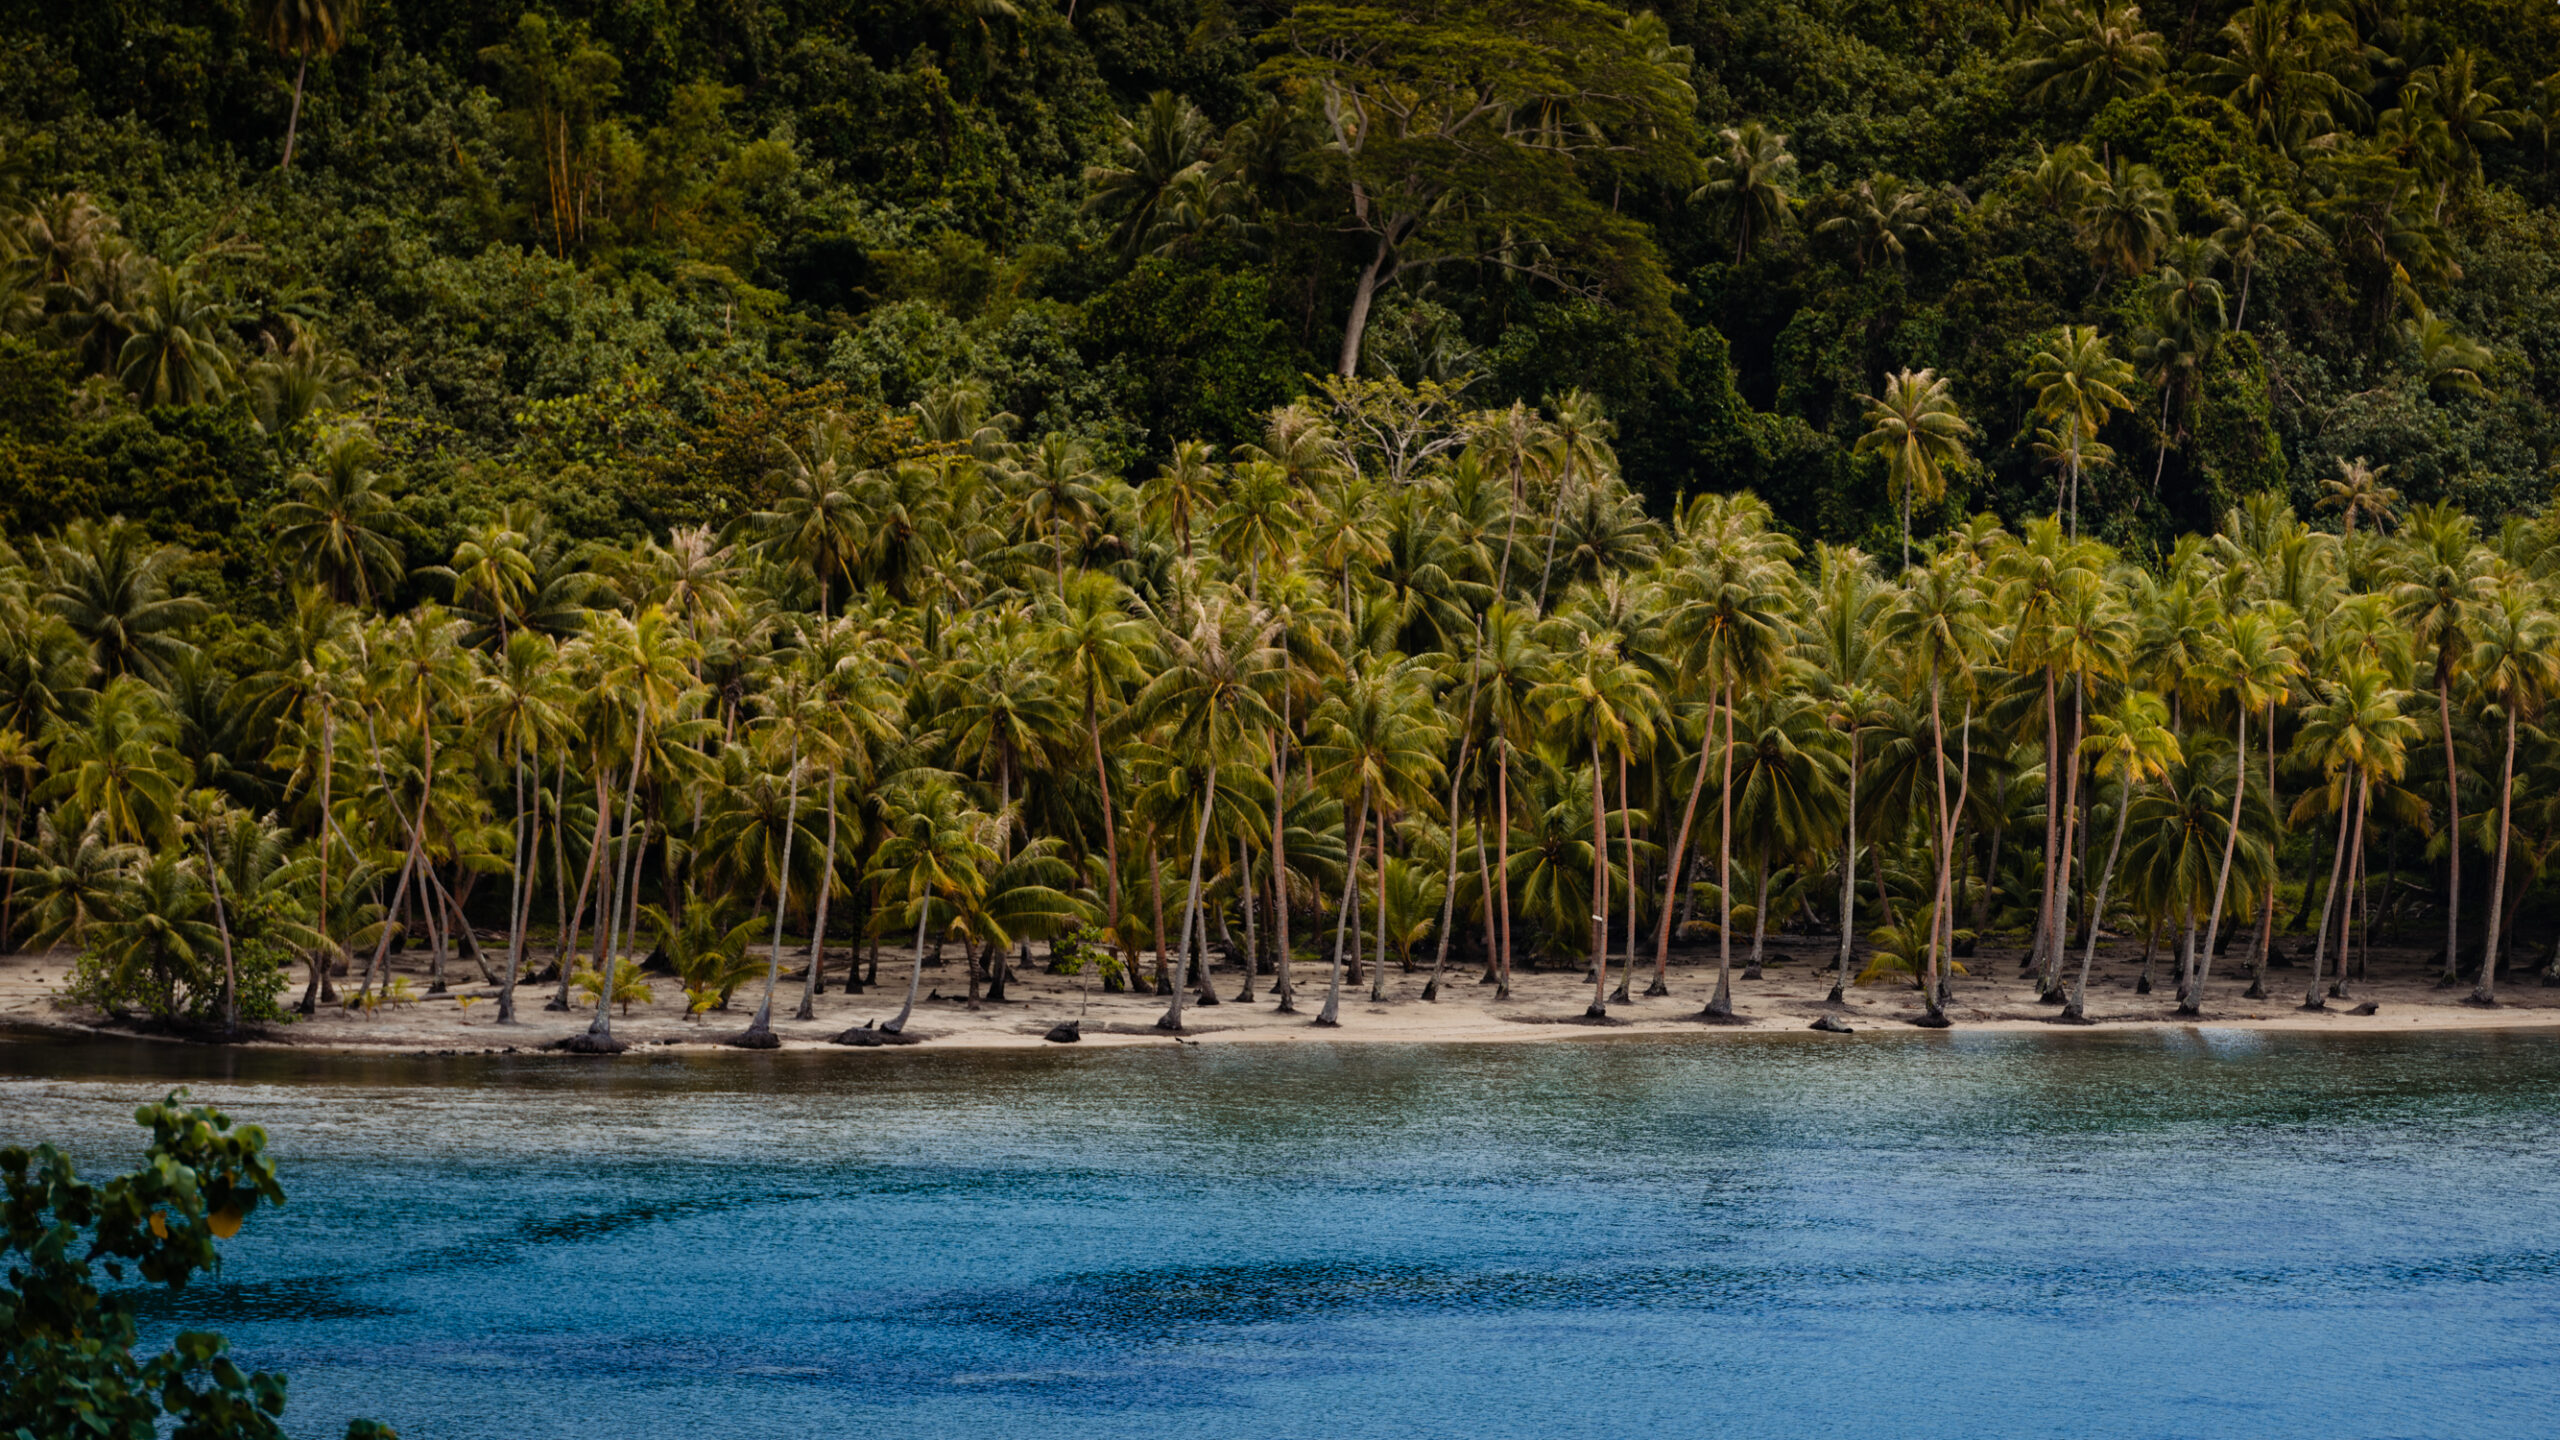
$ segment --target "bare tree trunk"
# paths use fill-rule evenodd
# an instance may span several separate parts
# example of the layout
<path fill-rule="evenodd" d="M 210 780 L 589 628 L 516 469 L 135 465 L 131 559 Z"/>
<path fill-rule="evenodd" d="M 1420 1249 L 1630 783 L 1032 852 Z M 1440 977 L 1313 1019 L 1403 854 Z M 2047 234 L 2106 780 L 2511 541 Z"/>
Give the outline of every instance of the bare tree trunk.
<path fill-rule="evenodd" d="M 1734 1018 L 1731 994 L 1731 831 L 1733 750 L 1735 741 L 1734 683 L 1728 678 L 1722 688 L 1721 705 L 1725 719 L 1725 735 L 1721 759 L 1718 874 L 1719 893 L 1719 970 L 1715 991 L 1700 1017 L 1720 1021 Z M 1710 737 L 1713 732 L 1713 718 L 1710 714 Z"/>
<path fill-rule="evenodd" d="M 299 115 L 303 97 L 309 56 L 309 46 L 306 42 L 299 55 L 290 110 L 287 135 L 279 171 L 289 173 L 296 147 Z"/>
<path fill-rule="evenodd" d="M 2330 931 L 2330 918 L 2340 899 L 2340 881 L 2348 849 L 2348 838 L 2353 796 L 2341 781 L 2339 830 L 2333 851 L 2332 872 L 2321 912 L 2318 934 L 2315 940 L 2314 961 L 2305 1003 L 2301 1008 L 2317 1012 L 2326 1008 L 2321 982 Z"/>
<path fill-rule="evenodd" d="M 758 1008 L 747 1030 L 736 1041 L 745 1048 L 774 1048 L 778 1043 L 771 1030 L 772 1001 L 778 984 L 784 930 L 790 904 L 791 882 L 790 864 L 796 839 L 800 748 L 796 729 L 790 758 L 785 821 L 785 843 L 776 884 L 776 912 L 769 952 L 768 978 Z"/>
<path fill-rule="evenodd" d="M 1841 867 L 1840 935 L 1837 976 L 1825 1003 L 1836 1005 L 1844 1004 L 1855 935 L 1855 861 L 1857 849 L 1857 786 L 1860 764 L 1861 736 L 1853 723 L 1846 812 L 1846 836 Z"/>
<path fill-rule="evenodd" d="M 2087 984 L 2103 919 L 2104 906 L 2120 852 L 2132 796 L 2132 785 L 2129 777 L 2119 801 L 2119 813 L 2110 847 L 2091 909 L 2091 921 L 2077 984 L 2063 1014 L 2063 1019 L 2075 1021 L 2084 1019 Z"/>
<path fill-rule="evenodd" d="M 2447 772 L 2449 818 L 2447 828 L 2449 879 L 2445 959 L 2442 974 L 2443 983 L 2450 986 L 2457 980 L 2459 920 L 2462 899 L 2461 876 L 2461 813 L 2459 803 L 2459 774 L 2450 708 L 2449 681 L 2440 679 L 2438 687 L 2439 714 Z M 2344 953 L 2342 948 L 2340 975 L 2345 974 Z"/>
<path fill-rule="evenodd" d="M 1657 945 L 1656 972 L 1647 996 L 1667 995 L 1667 960 L 1674 922 L 1675 902 L 1683 874 L 1683 863 L 1714 747 L 1715 715 L 1710 709 L 1704 739 L 1680 826 L 1672 835 L 1666 874 L 1666 888 Z"/>
<path fill-rule="evenodd" d="M 1594 851 L 1591 902 L 1591 974 L 1594 986 L 1593 997 L 1586 1011 L 1586 1018 L 1606 1018 L 1606 985 L 1609 962 L 1607 942 L 1607 911 L 1609 892 L 1609 864 L 1605 814 L 1606 773 L 1601 760 L 1596 727 L 1590 745 L 1594 768 L 1591 822 Z"/>
<path fill-rule="evenodd" d="M 1497 739 L 1497 853 L 1495 877 L 1500 918 L 1499 975 L 1495 1000 L 1509 1000 L 1512 973 L 1513 943 L 1508 887 L 1508 750 L 1507 737 Z"/>

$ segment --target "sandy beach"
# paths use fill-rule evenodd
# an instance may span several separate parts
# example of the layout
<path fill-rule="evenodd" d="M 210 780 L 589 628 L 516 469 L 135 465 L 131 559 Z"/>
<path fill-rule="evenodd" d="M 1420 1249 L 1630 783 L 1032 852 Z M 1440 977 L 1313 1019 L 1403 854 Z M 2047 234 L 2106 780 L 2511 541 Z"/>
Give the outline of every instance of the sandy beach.
<path fill-rule="evenodd" d="M 1384 1002 L 1346 983 L 1339 1027 L 1315 1027 L 1327 976 L 1322 966 L 1298 966 L 1298 1014 L 1278 1013 L 1270 976 L 1255 976 L 1253 1001 L 1238 1000 L 1244 977 L 1233 965 L 1213 971 L 1219 1005 L 1188 1005 L 1179 1037 L 1155 1027 L 1168 1002 L 1152 995 L 1108 994 L 1079 977 L 1015 970 L 1004 1002 L 969 1005 L 957 951 L 939 967 L 928 964 L 909 1034 L 921 1048 L 1039 1048 L 1059 1023 L 1078 1019 L 1084 1045 L 1323 1043 L 1524 1043 L 1673 1035 L 1698 1038 L 1807 1029 L 1818 1016 L 1834 1015 L 1853 1029 L 1905 1029 L 1923 1012 L 1907 979 L 1851 988 L 1843 1007 L 1824 1005 L 1833 977 L 1818 936 L 1794 942 L 1754 980 L 1736 963 L 1737 1024 L 1707 1025 L 1696 1018 L 1716 979 L 1713 949 L 1675 950 L 1666 997 L 1642 998 L 1651 967 L 1640 969 L 1632 1000 L 1611 1003 L 1605 1023 L 1584 1018 L 1592 986 L 1579 970 L 1516 971 L 1511 998 L 1498 1002 L 1478 969 L 1452 966 L 1437 1003 L 1421 999 L 1429 971 L 1390 968 Z M 2165 957 L 2154 962 L 2155 992 L 2139 995 L 2140 945 L 2102 942 L 2089 993 L 2090 1029 L 2206 1025 L 2337 1033 L 2560 1026 L 2560 988 L 2544 989 L 2535 975 L 2502 976 L 2501 1006 L 2488 1010 L 2463 1003 L 2471 987 L 2438 988 L 2422 950 L 2376 947 L 2369 975 L 2319 1013 L 2300 1010 L 2308 967 L 2270 969 L 2265 1000 L 2245 999 L 2246 971 L 2226 961 L 2210 980 L 2202 1018 L 2177 1016 Z M 477 982 L 429 995 L 422 967 L 400 967 L 418 998 L 361 1014 L 336 1005 L 288 1025 L 263 1026 L 242 1045 L 426 1053 L 538 1050 L 587 1029 L 588 1011 L 545 1011 L 555 987 L 526 983 L 517 990 L 518 1024 L 498 1025 L 493 988 Z M 843 994 L 846 952 L 834 951 L 812 1021 L 795 1020 L 801 975 L 788 968 L 777 996 L 775 1027 L 785 1048 L 864 1053 L 832 1042 L 840 1033 L 893 1017 L 904 997 L 909 957 L 884 951 L 878 984 Z M 167 1034 L 165 1029 L 96 1013 L 61 997 L 72 955 L 61 952 L 0 958 L 0 1023 L 101 1035 Z M 2017 946 L 1985 945 L 1957 979 L 1949 1016 L 1957 1029 L 2056 1030 L 2057 1007 L 2037 1004 L 2032 978 L 2020 977 Z M 742 987 L 729 1009 L 690 1019 L 672 977 L 649 975 L 655 998 L 616 1015 L 613 1032 L 633 1048 L 715 1047 L 747 1025 L 759 987 Z"/>

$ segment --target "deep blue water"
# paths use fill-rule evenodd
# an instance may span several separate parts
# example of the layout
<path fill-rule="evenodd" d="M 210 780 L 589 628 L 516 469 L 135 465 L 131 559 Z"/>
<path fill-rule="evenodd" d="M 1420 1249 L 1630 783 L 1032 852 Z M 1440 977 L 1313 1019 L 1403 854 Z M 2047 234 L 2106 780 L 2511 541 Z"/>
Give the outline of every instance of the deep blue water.
<path fill-rule="evenodd" d="M 252 1362 L 290 1371 L 294 1432 L 333 1436 L 356 1413 L 435 1437 L 964 1435 L 972 1437 L 1736 1436 L 2513 1437 L 2560 1429 L 2560 1036 L 2302 1037 L 2168 1030 L 2104 1035 L 1886 1034 L 1492 1046 L 1118 1049 L 989 1056 L 908 1052 L 699 1058 L 379 1060 L 0 1043 L 0 1137 L 65 1139 L 92 1170 L 138 1154 L 130 1107 L 176 1080 L 271 1132 L 291 1198 L 232 1243 L 223 1279 L 153 1311 L 156 1322 L 223 1328 Z"/>

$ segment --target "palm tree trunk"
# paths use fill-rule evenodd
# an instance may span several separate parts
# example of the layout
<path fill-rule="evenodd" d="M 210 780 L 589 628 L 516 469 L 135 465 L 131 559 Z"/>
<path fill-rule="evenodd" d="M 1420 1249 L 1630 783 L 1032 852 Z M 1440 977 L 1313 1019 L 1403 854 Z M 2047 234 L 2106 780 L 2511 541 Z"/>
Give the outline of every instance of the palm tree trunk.
<path fill-rule="evenodd" d="M 2224 851 L 2220 861 L 2203 953 L 2199 962 L 2196 983 L 2179 1012 L 2190 1015 L 2200 1014 L 2203 987 L 2210 970 L 2231 871 L 2235 858 L 2247 778 L 2246 755 L 2246 724 L 2248 709 L 2245 704 L 2236 706 L 2237 716 L 2235 733 L 2235 787 Z"/>
<path fill-rule="evenodd" d="M 569 1010 L 570 967 L 579 945 L 578 929 L 586 920 L 588 902 L 610 846 L 611 801 L 609 772 L 600 753 L 596 762 L 596 822 L 590 844 L 590 852 L 575 898 L 568 911 L 568 923 L 560 930 L 556 943 L 557 995 L 546 1009 Z M 565 813 L 565 787 L 560 796 Z M 603 909 L 600 896 L 598 910 Z"/>
<path fill-rule="evenodd" d="M 794 1019 L 805 1021 L 814 1019 L 814 998 L 823 992 L 823 967 L 833 881 L 837 854 L 838 816 L 835 775 L 828 775 L 826 810 L 826 851 L 816 894 L 808 961 L 803 993 Z"/>
<path fill-rule="evenodd" d="M 1273 738 L 1271 758 L 1274 793 L 1270 863 L 1277 956 L 1274 988 L 1277 996 L 1276 1014 L 1297 1014 L 1294 1002 L 1285 834 L 1285 742 L 1288 701 L 1284 683 L 1282 725 Z"/>
<path fill-rule="evenodd" d="M 1120 870 L 1118 854 L 1116 818 L 1108 778 L 1108 768 L 1099 730 L 1098 711 L 1092 687 L 1088 684 L 1086 699 L 1086 720 L 1102 809 L 1106 848 L 1108 921 L 1109 929 L 1127 970 L 1134 974 L 1136 966 L 1136 952 L 1125 938 L 1120 896 Z"/>
<path fill-rule="evenodd" d="M 596 1013 L 587 1034 L 603 1041 L 611 1041 L 609 1001 L 614 991 L 618 957 L 614 943 L 622 926 L 622 910 L 631 897 L 622 892 L 637 886 L 625 883 L 617 873 L 614 904 L 609 911 L 604 932 L 607 941 L 600 971 L 601 982 Z M 632 761 L 622 805 L 623 821 L 620 842 L 623 854 L 617 858 L 617 871 L 627 869 L 636 883 L 636 867 L 628 865 L 636 813 L 636 789 L 645 751 L 647 708 L 644 701 L 635 717 L 635 732 Z"/>
<path fill-rule="evenodd" d="M 2079 751 L 2085 719 L 2085 688 L 2075 675 L 2074 710 L 2070 742 L 2059 757 L 2066 768 L 2061 790 L 2062 812 L 2061 844 L 2055 858 L 2060 870 L 2054 881 L 2052 921 L 2047 934 L 2048 958 L 2044 989 L 2047 1000 L 2060 1000 L 2062 963 L 2069 929 L 2069 911 L 2079 828 Z M 1968 706 L 1966 739 L 1969 747 L 1970 710 Z"/>
<path fill-rule="evenodd" d="M 1462 735 L 1456 766 L 1452 768 L 1449 798 L 1445 813 L 1448 823 L 1448 861 L 1433 973 L 1423 990 L 1423 1000 L 1436 1003 L 1450 943 L 1459 861 L 1457 806 L 1472 744 L 1472 722 L 1479 685 L 1485 629 L 1480 616 L 1476 623 L 1476 641 L 1466 706 L 1460 722 L 1469 727 Z"/>
<path fill-rule="evenodd" d="M 1376 876 L 1377 911 L 1374 926 L 1374 965 L 1372 970 L 1370 999 L 1375 1003 L 1382 1003 L 1385 999 L 1388 908 L 1387 903 L 1387 874 L 1385 870 L 1390 839 L 1389 816 L 1381 806 L 1375 818 L 1378 832 Z"/>
<path fill-rule="evenodd" d="M 235 1038 L 238 1031 L 237 975 L 231 934 L 220 880 L 219 867 L 201 824 L 196 833 L 206 866 L 206 883 L 215 915 L 223 963 L 223 1010 L 226 1039 Z"/>
<path fill-rule="evenodd" d="M 2120 854 L 2133 788 L 2129 777 L 2119 800 L 2118 818 L 2092 906 L 2088 935 L 2078 979 L 2071 997 L 2063 1012 L 2063 1019 L 2074 1021 L 2084 1019 L 2087 984 L 2114 870 Z"/>
<path fill-rule="evenodd" d="M 1161 865 L 1157 837 L 1150 833 L 1147 860 L 1149 867 L 1148 880 L 1153 920 L 1154 980 L 1160 992 L 1171 983 L 1167 952 L 1161 881 Z"/>
<path fill-rule="evenodd" d="M 1500 917 L 1499 976 L 1495 997 L 1497 1001 L 1509 999 L 1512 973 L 1513 943 L 1508 880 L 1508 737 L 1497 737 L 1496 883 Z"/>
<path fill-rule="evenodd" d="M 330 810 L 334 749 L 334 715 L 324 710 L 319 778 L 322 834 L 320 849 L 319 897 L 315 923 L 321 942 L 312 958 L 312 977 L 297 1010 L 306 1017 L 314 1014 L 328 987 L 328 971 L 335 966 L 337 948 L 330 933 L 330 904 L 331 848 L 327 840 L 333 827 Z"/>
<path fill-rule="evenodd" d="M 1939 812 L 1935 906 L 1941 913 L 1948 900 L 1951 877 L 1953 822 L 1946 785 L 1940 678 L 1933 668 L 1931 678 L 1931 718 L 1935 756 L 1935 781 Z M 1932 934 L 1925 951 L 1922 984 L 1925 1012 L 1922 1023 L 1936 1028 L 1946 1023 L 1939 1001 L 1937 981 L 1940 961 L 1937 940 L 1937 925 L 1933 915 Z"/>
<path fill-rule="evenodd" d="M 1725 720 L 1721 763 L 1718 872 L 1719 896 L 1719 971 L 1715 991 L 1701 1013 L 1702 1018 L 1721 1021 L 1734 1018 L 1731 994 L 1731 948 L 1730 943 L 1732 768 L 1735 731 L 1734 683 L 1728 676 L 1719 699 Z M 1714 718 L 1711 713 L 1709 734 L 1712 739 Z"/>
<path fill-rule="evenodd" d="M 1327 999 L 1314 1024 L 1327 1027 L 1337 1026 L 1343 975 L 1345 931 L 1351 922 L 1357 903 L 1357 870 L 1366 832 L 1368 813 L 1368 793 L 1365 784 L 1360 793 L 1355 823 L 1349 832 L 1351 843 L 1346 863 L 1344 890 L 1337 912 L 1337 927 Z"/>
<path fill-rule="evenodd" d="M 2038 915 L 2027 965 L 2031 969 L 2051 954 L 2053 933 L 2058 924 L 2056 882 L 2058 874 L 2057 851 L 2061 816 L 2059 714 L 2054 672 L 2049 667 L 2044 671 L 2045 753 L 2045 821 Z M 2050 993 L 2050 983 L 2039 983 L 2040 992 Z"/>
<path fill-rule="evenodd" d="M 1217 767 L 1213 758 L 1207 765 L 1207 781 L 1200 803 L 1193 858 L 1191 864 L 1171 1001 L 1168 1011 L 1158 1020 L 1156 1028 L 1176 1032 L 1181 1031 L 1184 994 L 1189 981 L 1192 937 L 1199 916 L 1205 844 L 1212 818 L 1217 781 Z"/>
<path fill-rule="evenodd" d="M 2342 999 L 2349 997 L 2349 961 L 2355 915 L 2362 913 L 2368 935 L 2366 942 L 2369 951 L 2370 912 L 2362 903 L 2365 886 L 2365 835 L 2369 825 L 2370 775 L 2359 776 L 2355 825 L 2348 861 L 2349 885 L 2341 918 L 2339 963 L 2331 994 Z"/>
<path fill-rule="evenodd" d="M 2470 1003 L 2482 1006 L 2496 1006 L 2495 979 L 2502 924 L 2502 912 L 2510 849 L 2513 775 L 2518 733 L 2513 700 L 2509 700 L 2506 719 L 2506 739 L 2500 791 L 2498 843 L 2488 910 L 2489 919 L 2483 960 Z"/>
<path fill-rule="evenodd" d="M 1852 745 L 1848 781 L 1846 816 L 1846 834 L 1841 869 L 1840 934 L 1837 977 L 1825 1003 L 1835 1005 L 1844 1004 L 1855 935 L 1855 861 L 1857 850 L 1857 783 L 1860 764 L 1861 736 L 1853 721 L 1851 732 Z"/>
<path fill-rule="evenodd" d="M 2341 781 L 2340 790 L 2340 816 L 2338 833 L 2333 850 L 2332 872 L 2321 912 L 2319 928 L 2315 941 L 2314 962 L 2305 1004 L 2301 1008 L 2318 1012 L 2326 1008 L 2321 982 L 2331 927 L 2330 920 L 2340 900 L 2340 881 L 2348 849 L 2348 836 L 2353 796 Z"/>
<path fill-rule="evenodd" d="M 1672 835 L 1666 875 L 1666 889 L 1657 943 L 1656 972 L 1647 996 L 1667 995 L 1667 957 L 1674 924 L 1675 904 L 1682 877 L 1688 838 L 1692 831 L 1714 745 L 1715 715 L 1711 708 L 1701 750 L 1679 829 Z"/>
<path fill-rule="evenodd" d="M 879 1026 L 882 1033 L 892 1035 L 902 1034 L 916 1002 L 925 960 L 925 940 L 932 900 L 928 894 L 917 898 L 918 914 L 910 986 L 901 1010 L 893 1019 Z"/>
<path fill-rule="evenodd" d="M 1251 1003 L 1255 999 L 1254 984 L 1256 969 L 1261 957 L 1260 932 L 1256 912 L 1256 886 L 1252 880 L 1250 848 L 1240 833 L 1237 837 L 1237 888 L 1241 903 L 1246 934 L 1242 970 L 1242 987 L 1236 1003 Z"/>
<path fill-rule="evenodd" d="M 2448 875 L 2447 936 L 2442 981 L 2448 986 L 2457 979 L 2459 918 L 2462 899 L 2461 872 L 2461 812 L 2459 806 L 2459 775 L 2450 710 L 2449 679 L 2440 678 L 2438 688 L 2440 726 L 2447 769 L 2448 805 Z M 2344 974 L 2344 949 L 2340 972 Z"/>
<path fill-rule="evenodd" d="M 791 894 L 791 860 L 797 832 L 797 797 L 799 786 L 799 744 L 796 730 L 789 765 L 785 822 L 785 839 L 776 886 L 776 912 L 769 952 L 768 978 L 757 1012 L 738 1043 L 749 1048 L 772 1048 L 775 1043 L 771 1029 L 772 1000 L 778 984 L 782 942 Z"/>
<path fill-rule="evenodd" d="M 521 731 L 514 738 L 514 828 L 509 898 L 509 925 L 506 973 L 500 988 L 497 1024 L 514 1024 L 514 989 L 521 969 L 525 907 L 528 890 L 524 877 L 535 853 L 533 835 L 528 831 L 525 793 L 526 755 Z"/>
<path fill-rule="evenodd" d="M 297 141 L 299 112 L 301 107 L 310 49 L 306 41 L 300 52 L 289 115 L 288 130 L 279 171 L 289 173 Z"/>
<path fill-rule="evenodd" d="M 1591 899 L 1591 958 L 1594 989 L 1592 1001 L 1586 1011 L 1586 1018 L 1606 1018 L 1606 984 L 1608 967 L 1607 934 L 1607 906 L 1609 886 L 1609 869 L 1605 811 L 1606 775 L 1602 763 L 1595 726 L 1590 748 L 1593 762 L 1592 828 L 1594 853 Z"/>
<path fill-rule="evenodd" d="M 1628 948 L 1621 968 L 1619 984 L 1613 998 L 1628 1002 L 1636 958 L 1638 924 L 1637 885 L 1633 828 L 1633 813 L 1628 773 L 1628 756 L 1622 748 L 1619 754 L 1620 835 L 1625 874 L 1628 884 L 1628 900 L 1625 930 Z"/>

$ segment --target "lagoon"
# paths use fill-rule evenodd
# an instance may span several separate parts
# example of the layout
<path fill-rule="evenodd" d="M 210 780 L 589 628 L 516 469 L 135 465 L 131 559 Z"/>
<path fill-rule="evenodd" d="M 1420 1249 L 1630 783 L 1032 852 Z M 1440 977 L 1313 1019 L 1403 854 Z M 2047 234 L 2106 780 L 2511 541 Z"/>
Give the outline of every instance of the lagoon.
<path fill-rule="evenodd" d="M 1204 1046 L 1040 1052 L 412 1058 L 0 1041 L 0 1138 L 67 1142 L 89 1173 L 128 1166 L 140 1150 L 130 1108 L 175 1084 L 269 1129 L 291 1199 L 233 1241 L 221 1280 L 151 1310 L 156 1325 L 222 1328 L 251 1362 L 291 1373 L 293 1433 L 330 1436 L 364 1413 L 416 1440 L 568 1436 L 822 1436 L 880 1430 L 979 1437 L 2046 1436 L 2499 1437 L 2549 1433 L 2560 1411 L 2560 1036 L 2545 1032 L 2330 1036 L 2169 1027 L 2089 1035 L 1909 1033 L 1427 1046 Z"/>

